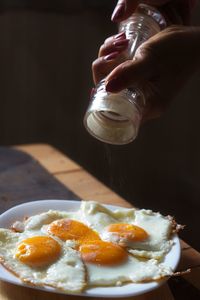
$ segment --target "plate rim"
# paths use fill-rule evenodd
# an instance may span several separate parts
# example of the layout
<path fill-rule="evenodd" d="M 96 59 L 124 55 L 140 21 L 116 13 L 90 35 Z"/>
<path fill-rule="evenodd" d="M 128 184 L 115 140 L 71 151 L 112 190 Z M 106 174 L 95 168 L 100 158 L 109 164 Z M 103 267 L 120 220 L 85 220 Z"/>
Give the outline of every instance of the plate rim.
<path fill-rule="evenodd" d="M 55 288 L 44 286 L 45 287 L 34 286 L 26 284 L 0 264 L 0 280 L 13 284 L 38 290 L 60 294 L 75 296 L 92 297 L 99 297 L 114 298 L 112 297 L 118 298 L 136 296 L 141 295 L 150 291 L 158 288 L 166 282 L 167 282 L 167 278 L 163 279 L 159 281 L 155 281 L 146 283 L 131 283 L 125 284 L 119 287 L 95 287 L 89 288 L 82 292 L 78 293 L 74 293 L 64 292 Z M 39 209 L 38 205 L 42 204 L 51 205 L 61 204 L 61 206 L 65 204 L 69 206 L 75 205 L 79 208 L 82 201 L 94 201 L 106 207 L 112 209 L 110 210 L 120 208 L 126 209 L 128 208 L 117 205 L 106 204 L 93 200 L 77 200 L 55 199 L 41 199 L 33 201 L 25 202 L 14 206 L 3 212 L 0 216 L 0 225 L 2 221 L 7 215 L 11 214 L 17 210 L 21 208 L 27 208 L 35 205 L 35 209 Z M 117 293 L 107 293 L 111 289 L 120 289 L 127 286 L 132 287 L 134 291 L 134 285 L 142 285 L 146 286 L 144 291 L 140 290 L 131 292 L 127 292 L 122 294 Z M 175 244 L 176 248 L 176 253 L 178 253 L 177 257 L 176 262 L 173 267 L 173 271 L 176 269 L 180 260 L 181 252 L 180 240 L 177 234 L 174 234 L 172 238 Z M 10 275 L 13 280 L 5 279 L 1 273 L 2 271 Z M 38 212 L 33 211 L 29 216 L 33 215 Z M 102 292 L 99 293 L 98 290 L 105 290 L 105 294 Z M 12 225 L 14 221 L 10 221 L 10 225 Z M 42 209 L 40 213 L 44 212 L 44 209 Z M 16 221 L 20 219 L 16 216 Z M 49 207 L 48 210 L 53 208 Z M 3 228 L 9 228 L 8 226 Z M 59 210 L 59 208 L 56 209 Z M 97 290 L 97 292 L 94 291 Z"/>

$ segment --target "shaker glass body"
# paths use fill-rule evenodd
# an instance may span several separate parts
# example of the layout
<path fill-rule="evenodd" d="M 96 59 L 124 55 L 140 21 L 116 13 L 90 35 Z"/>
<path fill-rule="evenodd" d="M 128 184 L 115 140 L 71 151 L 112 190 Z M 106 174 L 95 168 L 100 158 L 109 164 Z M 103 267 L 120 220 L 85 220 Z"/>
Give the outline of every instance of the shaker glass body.
<path fill-rule="evenodd" d="M 104 142 L 112 144 L 120 145 L 129 143 L 136 138 L 142 117 L 142 113 L 145 105 L 145 97 L 142 91 L 137 88 L 137 86 L 128 88 L 118 93 L 110 93 L 106 91 L 105 84 L 105 78 L 96 87 L 95 92 L 94 90 L 89 106 L 84 118 L 84 124 L 86 128 L 91 135 Z M 124 61 L 128 59 L 134 59 L 135 52 L 139 46 L 161 30 L 167 26 L 164 18 L 158 10 L 150 6 L 141 3 L 134 14 L 126 20 L 120 23 L 119 28 L 119 32 L 125 32 L 126 36 L 129 41 L 128 49 L 124 53 Z"/>

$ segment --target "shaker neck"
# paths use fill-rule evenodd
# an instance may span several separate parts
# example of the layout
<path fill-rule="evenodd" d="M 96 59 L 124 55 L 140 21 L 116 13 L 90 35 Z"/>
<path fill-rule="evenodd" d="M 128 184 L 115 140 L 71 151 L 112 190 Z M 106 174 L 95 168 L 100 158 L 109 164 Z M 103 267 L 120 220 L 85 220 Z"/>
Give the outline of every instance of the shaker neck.
<path fill-rule="evenodd" d="M 161 11 L 154 7 L 143 3 L 139 4 L 136 10 L 136 13 L 139 13 L 145 15 L 149 17 L 156 22 L 160 29 L 161 30 L 165 29 L 167 26 L 167 21 L 163 14 L 162 15 Z"/>
<path fill-rule="evenodd" d="M 131 28 L 131 24 L 135 24 L 137 29 L 137 22 L 141 24 L 138 24 L 139 29 L 141 28 L 142 24 L 147 27 L 151 27 L 152 31 L 152 34 L 154 31 L 154 34 L 159 32 L 167 27 L 167 21 L 163 14 L 156 8 L 146 4 L 140 3 L 133 14 L 128 18 L 120 23 L 119 27 L 119 31 L 124 31 L 128 34 L 130 35 L 133 28 Z"/>
<path fill-rule="evenodd" d="M 134 13 L 127 19 L 121 22 L 119 26 L 119 32 L 125 32 L 126 38 L 130 40 L 128 49 L 126 55 L 126 59 L 133 59 L 135 53 L 137 49 L 140 45 L 159 32 L 167 26 L 164 18 L 162 14 L 156 9 L 148 5 L 144 4 L 140 4 Z"/>
<path fill-rule="evenodd" d="M 151 17 L 138 13 L 134 13 L 133 15 L 126 20 L 121 22 L 119 28 L 119 32 L 124 31 L 126 35 L 127 38 L 131 39 L 134 35 L 136 32 L 142 34 L 146 36 L 146 40 L 160 31 L 160 27 L 159 26 Z"/>

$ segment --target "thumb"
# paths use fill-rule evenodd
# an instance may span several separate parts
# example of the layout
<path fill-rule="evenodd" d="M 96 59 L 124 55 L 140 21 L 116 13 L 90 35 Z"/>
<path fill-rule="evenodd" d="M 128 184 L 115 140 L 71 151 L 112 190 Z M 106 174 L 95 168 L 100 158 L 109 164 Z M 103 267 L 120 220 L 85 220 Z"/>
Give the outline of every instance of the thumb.
<path fill-rule="evenodd" d="M 135 60 L 128 60 L 125 62 L 119 65 L 110 73 L 106 79 L 106 88 L 107 92 L 117 93 L 118 92 L 124 89 L 129 87 L 133 87 L 136 85 L 143 85 L 151 76 L 152 70 L 152 66 L 151 61 L 144 57 L 141 57 Z"/>

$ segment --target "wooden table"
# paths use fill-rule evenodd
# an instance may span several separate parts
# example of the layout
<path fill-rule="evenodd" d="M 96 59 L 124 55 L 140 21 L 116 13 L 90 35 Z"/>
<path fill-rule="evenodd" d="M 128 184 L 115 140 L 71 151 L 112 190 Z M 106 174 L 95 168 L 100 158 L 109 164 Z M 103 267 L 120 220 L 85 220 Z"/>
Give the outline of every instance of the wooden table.
<path fill-rule="evenodd" d="M 77 195 L 80 199 L 89 200 L 94 200 L 106 204 L 113 204 L 128 207 L 132 206 L 125 200 L 108 188 L 87 172 L 76 163 L 51 146 L 42 144 L 35 144 L 33 145 L 25 145 L 14 147 L 17 149 L 30 155 L 38 161 L 51 175 Z M 66 299 L 65 295 L 49 293 L 1 282 L 0 285 L 0 300 L 5 300 L 10 299 L 20 300 L 24 299 L 29 300 L 39 299 L 58 300 Z M 182 250 L 182 258 L 179 266 L 179 270 L 184 270 L 188 268 L 192 269 L 191 273 L 183 276 L 185 280 L 194 286 L 195 288 L 200 289 L 200 253 L 193 249 L 187 244 L 181 240 Z M 127 299 L 144 300 L 172 300 L 174 297 L 167 283 L 163 285 L 163 286 L 149 293 L 140 296 L 129 298 Z M 74 296 L 67 296 L 67 299 L 80 299 L 80 297 Z M 87 298 L 90 299 L 97 299 L 95 298 Z"/>

